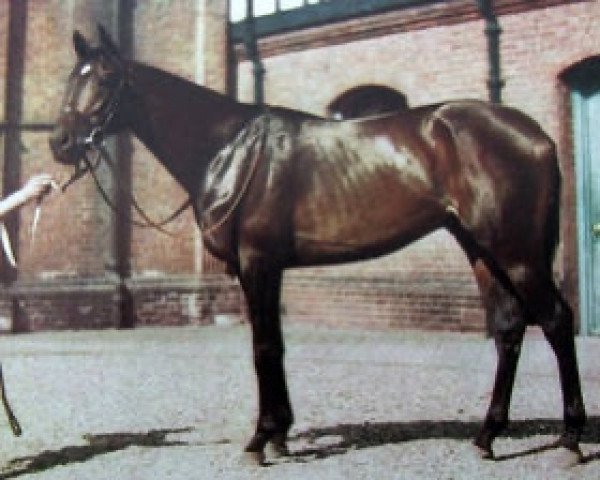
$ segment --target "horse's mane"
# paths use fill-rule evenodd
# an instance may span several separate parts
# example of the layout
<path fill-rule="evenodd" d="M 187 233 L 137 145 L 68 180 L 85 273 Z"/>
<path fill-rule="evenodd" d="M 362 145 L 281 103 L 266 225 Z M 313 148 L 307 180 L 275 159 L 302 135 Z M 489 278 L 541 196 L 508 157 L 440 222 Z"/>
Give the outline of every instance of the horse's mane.
<path fill-rule="evenodd" d="M 184 77 L 141 62 L 130 61 L 128 71 L 133 82 L 139 81 L 142 77 L 145 81 L 159 83 L 163 85 L 170 84 L 169 87 L 177 91 L 181 90 L 185 91 L 187 95 L 197 96 L 201 95 L 204 99 L 210 99 L 217 101 L 225 102 L 231 105 L 242 104 L 238 101 L 224 94 L 199 84 Z"/>

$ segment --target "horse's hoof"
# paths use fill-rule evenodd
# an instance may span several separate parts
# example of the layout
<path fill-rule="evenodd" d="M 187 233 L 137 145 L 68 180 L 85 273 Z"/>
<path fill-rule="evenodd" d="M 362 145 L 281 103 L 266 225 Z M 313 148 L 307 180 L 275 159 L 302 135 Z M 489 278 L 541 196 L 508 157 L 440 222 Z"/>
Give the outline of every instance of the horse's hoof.
<path fill-rule="evenodd" d="M 582 452 L 578 446 L 576 447 L 562 447 L 558 448 L 557 453 L 554 457 L 554 462 L 558 468 L 571 468 L 578 465 L 582 463 L 584 457 Z"/>
<path fill-rule="evenodd" d="M 553 444 L 549 450 L 544 453 L 544 463 L 556 470 L 566 470 L 583 463 L 584 456 L 579 448 L 573 449 L 562 446 L 561 445 Z"/>
<path fill-rule="evenodd" d="M 574 435 L 569 435 L 565 432 L 554 445 L 558 450 L 559 453 L 556 458 L 556 463 L 565 468 L 572 467 L 583 462 L 584 457 L 579 445 L 578 438 Z"/>
<path fill-rule="evenodd" d="M 247 450 L 243 452 L 241 459 L 239 463 L 245 466 L 264 466 L 266 463 L 265 453 L 262 451 L 247 451 Z"/>
<path fill-rule="evenodd" d="M 492 460 L 494 459 L 494 455 L 493 451 L 491 447 L 485 448 L 476 444 L 474 444 L 474 448 L 477 455 L 480 459 L 485 460 Z"/>
<path fill-rule="evenodd" d="M 290 453 L 286 441 L 282 442 L 269 442 L 267 445 L 269 457 L 278 458 L 286 457 L 290 455 Z"/>

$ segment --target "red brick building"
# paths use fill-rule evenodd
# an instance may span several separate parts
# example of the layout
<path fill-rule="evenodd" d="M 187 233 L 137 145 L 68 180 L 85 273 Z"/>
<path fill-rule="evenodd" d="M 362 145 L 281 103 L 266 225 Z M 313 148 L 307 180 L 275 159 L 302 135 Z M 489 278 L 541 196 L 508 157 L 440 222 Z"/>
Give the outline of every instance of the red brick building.
<path fill-rule="evenodd" d="M 32 213 L 28 208 L 9 223 L 18 244 L 19 267 L 17 273 L 4 266 L 0 327 L 7 330 L 212 322 L 216 314 L 244 315 L 237 283 L 222 273 L 221 266 L 203 252 L 201 239 L 188 211 L 170 227 L 178 233 L 172 238 L 152 230 L 132 227 L 117 218 L 103 202 L 90 179 L 84 179 L 45 205 L 36 242 L 31 249 L 28 227 Z M 3 189 L 8 192 L 31 173 L 48 170 L 64 178 L 70 172 L 52 162 L 47 145 L 47 125 L 52 123 L 74 55 L 70 43 L 73 28 L 93 37 L 97 21 L 108 27 L 130 57 L 176 73 L 225 93 L 233 88 L 241 101 L 253 101 L 254 91 L 252 66 L 241 43 L 229 47 L 228 5 L 223 0 L 72 0 L 26 0 L 0 3 L 0 58 L 4 136 Z M 418 1 L 370 1 L 386 8 L 300 28 L 262 35 L 257 44 L 265 71 L 264 94 L 267 103 L 283 105 L 325 115 L 333 102 L 360 86 L 386 87 L 403 94 L 411 107 L 453 98 L 488 98 L 489 53 L 486 24 L 474 0 Z M 582 331 L 598 329 L 594 306 L 594 269 L 593 226 L 596 221 L 593 181 L 599 150 L 589 134 L 600 120 L 595 114 L 595 92 L 600 86 L 596 60 L 600 54 L 600 5 L 594 0 L 495 0 L 495 12 L 502 30 L 499 48 L 503 102 L 519 108 L 535 118 L 558 143 L 564 180 L 561 243 L 556 260 L 556 280 L 575 306 L 582 295 Z M 484 328 L 476 286 L 463 253 L 447 233 L 440 231 L 391 256 L 347 266 L 294 271 L 286 273 L 282 308 L 289 320 L 361 325 L 463 329 Z M 183 192 L 137 140 L 122 140 L 117 147 L 126 182 L 140 203 L 157 218 L 164 218 L 184 200 Z M 108 190 L 116 191 L 113 178 L 103 171 Z M 315 11 L 320 5 L 304 5 L 297 12 Z"/>

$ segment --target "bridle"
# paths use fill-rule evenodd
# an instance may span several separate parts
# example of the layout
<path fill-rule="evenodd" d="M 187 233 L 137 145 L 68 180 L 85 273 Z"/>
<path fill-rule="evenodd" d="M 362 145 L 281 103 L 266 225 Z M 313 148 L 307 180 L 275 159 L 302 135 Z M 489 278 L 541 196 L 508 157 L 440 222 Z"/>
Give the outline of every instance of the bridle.
<path fill-rule="evenodd" d="M 103 109 L 102 121 L 91 128 L 89 134 L 85 137 L 78 137 L 75 139 L 77 146 L 83 148 L 83 154 L 78 160 L 73 175 L 60 187 L 63 192 L 74 182 L 89 172 L 94 172 L 99 166 L 101 161 L 100 148 L 103 144 L 107 129 L 109 125 L 116 115 L 126 83 L 125 75 L 120 75 L 117 88 L 111 92 L 108 101 Z M 72 112 L 74 111 L 83 116 L 78 110 L 76 106 L 77 96 L 81 93 L 82 87 L 77 87 L 70 96 L 69 100 L 63 107 L 63 112 Z M 96 152 L 96 155 L 92 162 L 88 154 L 92 151 Z M 97 111 L 93 116 L 100 116 Z"/>
<path fill-rule="evenodd" d="M 192 204 L 190 197 L 168 217 L 160 221 L 154 221 L 145 212 L 134 197 L 119 181 L 119 177 L 116 173 L 116 168 L 104 143 L 110 125 L 116 116 L 120 105 L 127 82 L 125 74 L 121 72 L 117 87 L 111 92 L 108 100 L 102 108 L 102 120 L 94 125 L 86 137 L 79 137 L 75 139 L 77 145 L 83 147 L 83 153 L 75 166 L 75 170 L 71 177 L 59 187 L 63 192 L 76 181 L 88 173 L 90 173 L 99 192 L 104 201 L 116 214 L 127 217 L 131 224 L 143 228 L 153 228 L 170 236 L 176 236 L 173 232 L 167 231 L 163 227 L 174 220 Z M 116 180 L 116 184 L 122 195 L 129 197 L 129 203 L 144 221 L 139 221 L 133 218 L 116 205 L 100 182 L 96 173 L 103 161 L 109 166 Z M 71 97 L 70 101 L 65 106 L 65 110 L 76 110 L 75 104 L 77 91 Z M 93 116 L 101 116 L 98 111 Z"/>
<path fill-rule="evenodd" d="M 192 205 L 192 199 L 188 198 L 166 218 L 160 221 L 152 220 L 141 207 L 132 194 L 122 186 L 116 173 L 116 167 L 104 145 L 104 141 L 121 104 L 124 92 L 128 82 L 124 70 L 120 74 L 118 84 L 102 107 L 103 120 L 94 125 L 87 136 L 76 139 L 77 145 L 82 147 L 82 154 L 76 166 L 73 175 L 60 187 L 63 192 L 67 187 L 86 174 L 90 173 L 99 192 L 106 203 L 116 214 L 126 217 L 131 224 L 143 228 L 153 228 L 170 236 L 177 236 L 173 233 L 162 228 L 174 220 L 183 212 Z M 256 152 L 252 159 L 242 185 L 230 206 L 220 218 L 210 225 L 199 225 L 203 234 L 210 234 L 221 228 L 229 221 L 240 204 L 258 167 L 260 155 Z M 111 170 L 116 179 L 116 185 L 123 197 L 127 197 L 131 206 L 143 221 L 138 221 L 118 207 L 109 196 L 95 173 L 103 161 Z M 70 106 L 68 102 L 65 108 L 75 109 L 75 95 L 71 95 Z M 100 112 L 94 112 L 94 116 L 98 117 Z M 258 136 L 253 142 L 259 141 Z"/>

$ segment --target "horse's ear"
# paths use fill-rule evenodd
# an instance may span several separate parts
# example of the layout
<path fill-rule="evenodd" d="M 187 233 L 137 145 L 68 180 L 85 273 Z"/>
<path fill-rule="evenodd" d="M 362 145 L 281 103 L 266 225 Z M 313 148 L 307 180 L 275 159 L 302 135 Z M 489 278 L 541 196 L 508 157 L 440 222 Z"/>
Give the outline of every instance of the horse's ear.
<path fill-rule="evenodd" d="M 111 37 L 102 25 L 98 24 L 98 30 L 100 41 L 102 48 L 112 55 L 120 59 L 120 53 L 118 48 L 114 42 Z"/>
<path fill-rule="evenodd" d="M 76 29 L 73 34 L 73 42 L 75 51 L 80 58 L 86 58 L 91 50 L 91 49 L 87 41 L 81 33 Z"/>

